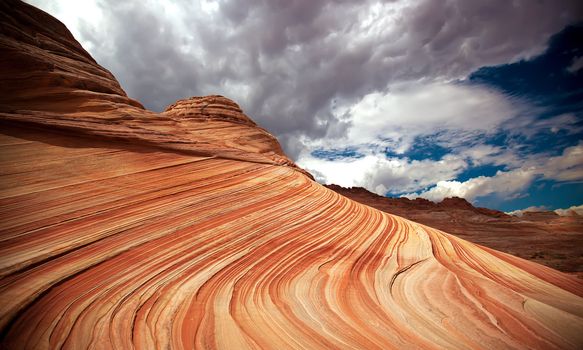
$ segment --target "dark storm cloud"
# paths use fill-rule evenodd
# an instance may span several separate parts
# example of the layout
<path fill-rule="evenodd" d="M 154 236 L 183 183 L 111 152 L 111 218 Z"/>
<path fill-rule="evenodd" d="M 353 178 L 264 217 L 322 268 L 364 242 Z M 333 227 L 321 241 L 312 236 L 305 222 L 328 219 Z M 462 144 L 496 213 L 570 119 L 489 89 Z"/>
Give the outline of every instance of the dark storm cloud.
<path fill-rule="evenodd" d="M 99 26 L 88 24 L 81 27 L 82 41 L 92 43 L 91 53 L 116 75 L 128 93 L 151 109 L 159 111 L 177 99 L 193 95 L 219 93 L 235 99 L 254 120 L 278 136 L 292 158 L 302 149 L 298 141 L 301 136 L 312 138 L 341 135 L 350 124 L 350 120 L 341 120 L 333 111 L 333 105 L 355 102 L 370 92 L 385 90 L 398 81 L 422 79 L 429 80 L 462 78 L 481 66 L 505 63 L 541 52 L 549 36 L 582 15 L 579 1 L 435 0 L 407 1 L 245 1 L 226 0 L 204 5 L 180 1 L 170 8 L 154 2 L 122 2 L 111 0 L 100 2 L 104 21 Z"/>
<path fill-rule="evenodd" d="M 103 26 L 97 27 L 83 25 L 79 28 L 84 40 L 91 42 L 94 46 L 92 53 L 101 64 L 112 71 L 129 95 L 141 101 L 146 107 L 159 111 L 178 98 L 191 94 L 195 94 L 198 90 L 197 82 L 201 64 L 190 59 L 176 50 L 180 43 L 180 36 L 175 31 L 170 20 L 146 8 L 126 2 L 112 1 L 102 5 L 106 18 Z"/>

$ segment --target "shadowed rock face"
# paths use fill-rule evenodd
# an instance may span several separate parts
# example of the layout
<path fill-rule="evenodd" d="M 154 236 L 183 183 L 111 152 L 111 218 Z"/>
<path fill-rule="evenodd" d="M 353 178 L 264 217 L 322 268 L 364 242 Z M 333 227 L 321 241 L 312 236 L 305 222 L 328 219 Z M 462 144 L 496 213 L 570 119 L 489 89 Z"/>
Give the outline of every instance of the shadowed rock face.
<path fill-rule="evenodd" d="M 512 216 L 496 210 L 475 207 L 462 198 L 447 198 L 438 204 L 424 199 L 390 198 L 377 195 L 362 188 L 346 188 L 336 185 L 327 185 L 328 188 L 351 199 L 374 208 L 418 222 L 447 232 L 469 241 L 540 263 L 556 269 L 583 277 L 583 218 L 575 213 L 569 216 L 560 216 L 553 212 L 527 212 L 521 217 Z"/>
<path fill-rule="evenodd" d="M 564 273 L 468 242 L 438 230 L 361 205 L 319 185 L 283 155 L 275 139 L 245 116 L 233 102 L 218 96 L 181 100 L 160 115 L 146 110 L 125 96 L 111 75 L 92 61 L 57 20 L 21 2 L 1 2 L 0 57 L 3 87 L 0 146 L 0 339 L 5 348 L 213 348 L 323 348 L 403 349 L 420 348 L 580 348 L 583 343 L 583 282 Z M 5 80 L 31 73 L 37 82 L 10 91 Z M 96 85 L 73 83 L 93 73 Z M 69 76 L 61 86 L 52 80 L 53 74 Z M 54 74 L 50 65 L 58 60 L 64 62 Z M 22 66 L 15 64 L 14 54 L 23 59 Z"/>

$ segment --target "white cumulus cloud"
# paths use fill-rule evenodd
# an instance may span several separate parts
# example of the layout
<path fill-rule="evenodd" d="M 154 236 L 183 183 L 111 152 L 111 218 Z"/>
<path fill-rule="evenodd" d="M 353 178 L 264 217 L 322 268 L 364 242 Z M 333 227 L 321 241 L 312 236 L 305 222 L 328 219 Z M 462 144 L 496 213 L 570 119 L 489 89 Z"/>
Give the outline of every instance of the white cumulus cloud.
<path fill-rule="evenodd" d="M 577 145 L 566 148 L 561 155 L 553 157 L 544 157 L 544 155 L 536 155 L 531 159 L 526 159 L 521 167 L 508 171 L 498 171 L 495 175 L 490 177 L 482 176 L 476 177 L 463 182 L 455 181 L 439 181 L 433 188 L 420 192 L 406 194 L 408 198 L 420 197 L 436 201 L 453 196 L 463 197 L 470 200 L 489 195 L 503 195 L 509 198 L 518 195 L 532 183 L 537 178 L 547 179 L 562 182 L 583 182 L 583 141 Z"/>
<path fill-rule="evenodd" d="M 526 208 L 512 211 L 505 213 L 507 214 L 520 217 L 524 215 L 524 213 L 529 212 L 539 212 L 548 210 L 549 209 L 545 206 L 531 206 Z"/>
<path fill-rule="evenodd" d="M 463 182 L 457 181 L 439 181 L 435 186 L 428 190 L 418 193 L 412 193 L 404 196 L 410 198 L 420 197 L 435 201 L 439 201 L 444 198 L 457 196 L 471 201 L 477 198 L 493 194 L 498 194 L 503 193 L 508 197 L 515 196 L 528 187 L 535 178 L 535 173 L 529 170 L 518 169 L 506 172 L 499 171 L 493 176 L 489 177 L 485 176 L 476 177 Z"/>

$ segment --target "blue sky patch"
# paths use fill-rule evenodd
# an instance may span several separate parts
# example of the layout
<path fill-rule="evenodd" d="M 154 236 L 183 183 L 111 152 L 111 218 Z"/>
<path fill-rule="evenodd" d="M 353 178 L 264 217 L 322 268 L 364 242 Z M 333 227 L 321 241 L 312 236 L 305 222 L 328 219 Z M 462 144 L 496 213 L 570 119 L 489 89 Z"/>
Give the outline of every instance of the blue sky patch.
<path fill-rule="evenodd" d="M 434 141 L 432 137 L 416 137 L 412 147 L 402 154 L 398 154 L 388 149 L 385 150 L 385 155 L 390 158 L 395 157 L 400 158 L 405 157 L 411 160 L 421 160 L 428 159 L 432 160 L 437 161 L 441 159 L 447 154 L 451 153 L 450 149 L 443 147 L 436 143 Z"/>
<path fill-rule="evenodd" d="M 520 61 L 515 63 L 490 67 L 482 67 L 468 77 L 470 82 L 491 86 L 511 96 L 526 97 L 535 104 L 546 107 L 550 107 L 550 111 L 543 113 L 541 118 L 573 111 L 580 114 L 583 107 L 583 68 L 576 71 L 569 71 L 569 67 L 579 58 L 583 57 L 583 24 L 570 26 L 554 36 L 550 39 L 548 48 L 543 54 L 528 61 Z"/>
<path fill-rule="evenodd" d="M 515 63 L 490 67 L 484 67 L 471 74 L 469 78 L 470 83 L 485 85 L 498 90 L 509 96 L 526 100 L 538 107 L 536 119 L 540 122 L 547 121 L 551 118 L 563 115 L 570 115 L 577 120 L 575 125 L 579 130 L 583 130 L 583 68 L 575 71 L 569 70 L 577 60 L 583 60 L 583 23 L 577 25 L 569 26 L 550 39 L 548 49 L 541 55 L 527 61 L 520 61 Z M 552 130 L 548 128 L 545 133 L 533 135 L 531 139 L 523 139 L 521 143 L 529 148 L 530 152 L 555 151 L 577 144 L 583 137 L 583 132 L 575 130 Z"/>
<path fill-rule="evenodd" d="M 533 206 L 543 206 L 550 210 L 568 208 L 572 206 L 579 205 L 583 202 L 583 183 L 557 183 L 553 181 L 545 180 L 541 180 L 534 183 L 529 188 L 523 195 L 516 198 L 504 198 L 494 195 L 482 197 L 477 199 L 474 204 L 477 206 L 495 208 L 506 212 Z"/>
<path fill-rule="evenodd" d="M 506 170 L 506 166 L 502 165 L 495 165 L 487 164 L 485 165 L 476 166 L 466 169 L 465 171 L 458 175 L 457 180 L 461 182 L 469 180 L 469 179 L 481 176 L 485 176 L 490 177 L 495 175 L 498 171 L 502 171 Z"/>
<path fill-rule="evenodd" d="M 349 147 L 351 148 L 337 149 L 318 149 L 311 152 L 311 155 L 317 158 L 321 159 L 330 160 L 330 161 L 347 158 L 361 158 L 365 156 L 360 153 L 355 148 Z"/>

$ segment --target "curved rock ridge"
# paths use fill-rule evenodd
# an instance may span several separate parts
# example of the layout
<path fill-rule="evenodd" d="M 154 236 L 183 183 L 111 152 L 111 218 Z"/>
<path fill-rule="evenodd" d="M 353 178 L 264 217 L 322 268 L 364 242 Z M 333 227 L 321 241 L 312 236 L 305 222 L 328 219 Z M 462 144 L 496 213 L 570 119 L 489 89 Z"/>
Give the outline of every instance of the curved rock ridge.
<path fill-rule="evenodd" d="M 238 104 L 231 100 L 220 95 L 210 95 L 212 96 L 194 97 L 177 101 L 166 109 L 164 113 L 175 118 L 186 119 L 222 120 L 236 123 L 240 123 L 256 127 L 256 123 L 251 120 L 248 116 L 244 114 Z"/>
<path fill-rule="evenodd" d="M 167 108 L 161 115 L 168 117 L 177 123 L 177 128 L 181 131 L 189 134 L 189 138 L 204 146 L 198 149 L 203 151 L 218 146 L 216 154 L 221 156 L 224 152 L 220 148 L 228 150 L 234 149 L 238 151 L 225 156 L 227 158 L 244 159 L 249 161 L 250 157 L 244 158 L 245 154 L 251 155 L 256 159 L 258 155 L 264 157 L 274 164 L 283 165 L 294 167 L 310 177 L 312 176 L 296 166 L 284 153 L 277 139 L 267 131 L 259 126 L 241 110 L 238 104 L 224 96 L 216 95 L 196 97 L 179 100 Z"/>
<path fill-rule="evenodd" d="M 320 185 L 293 166 L 280 166 L 276 159 L 286 159 L 277 149 L 261 150 L 268 133 L 249 123 L 232 103 L 218 96 L 183 101 L 160 115 L 124 102 L 109 100 L 99 94 L 76 106 L 64 97 L 62 109 L 43 109 L 40 101 L 27 106 L 19 96 L 5 97 L 3 109 L 0 147 L 0 347 L 11 349 L 75 349 L 98 348 L 135 349 L 471 349 L 580 349 L 583 345 L 583 282 L 564 273 L 456 238 L 446 233 L 357 203 Z M 36 31 L 56 27 L 55 20 L 24 4 L 10 1 L 11 8 L 1 8 L 23 32 L 29 24 L 18 19 L 18 14 L 37 22 Z M 200 105 L 206 101 L 214 105 L 212 114 Z M 2 40 L 18 40 L 2 31 Z M 228 158 L 216 155 L 229 149 Z M 0 61 L 9 60 L 3 50 Z"/>

